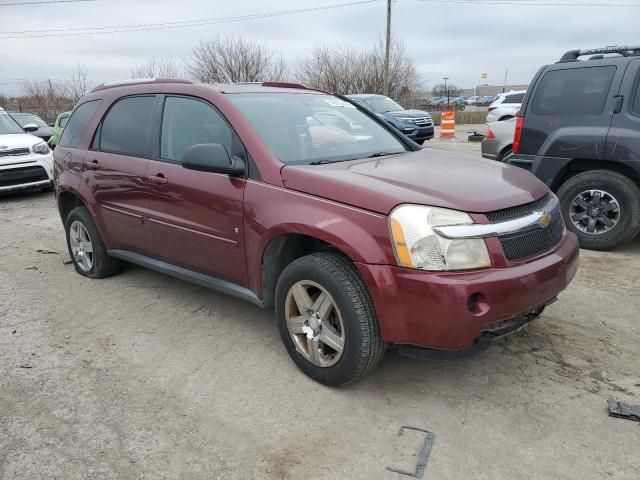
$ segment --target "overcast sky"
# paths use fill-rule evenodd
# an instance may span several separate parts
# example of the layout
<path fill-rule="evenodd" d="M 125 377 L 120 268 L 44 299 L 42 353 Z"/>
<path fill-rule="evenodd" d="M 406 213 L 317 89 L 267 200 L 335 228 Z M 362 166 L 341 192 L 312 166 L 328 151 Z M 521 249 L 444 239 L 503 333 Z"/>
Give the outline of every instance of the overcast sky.
<path fill-rule="evenodd" d="M 7 3 L 24 2 L 29 0 L 0 0 L 0 93 L 19 93 L 21 79 L 65 79 L 78 61 L 84 65 L 95 83 L 128 78 L 132 65 L 154 56 L 172 56 L 186 61 L 193 46 L 212 34 L 236 34 L 256 41 L 283 55 L 291 67 L 316 44 L 347 45 L 357 48 L 368 48 L 385 32 L 386 1 L 307 13 L 229 23 L 150 31 L 94 35 L 2 39 L 9 36 L 4 32 L 58 30 L 62 33 L 71 29 L 169 22 L 247 15 L 346 3 L 356 0 L 98 0 L 91 2 L 51 4 L 35 6 L 1 6 Z M 415 60 L 426 89 L 446 76 L 458 86 L 467 87 L 482 83 L 501 84 L 508 67 L 508 83 L 527 83 L 540 65 L 556 61 L 565 50 L 618 44 L 638 44 L 639 7 L 613 7 L 612 4 L 640 4 L 640 0 L 511 0 L 524 3 L 607 3 L 607 7 L 496 5 L 482 2 L 503 0 L 475 0 L 474 4 L 446 1 L 396 0 L 393 5 L 392 29 L 395 35 L 406 43 L 409 55 Z M 482 72 L 489 74 L 486 81 L 481 79 Z"/>

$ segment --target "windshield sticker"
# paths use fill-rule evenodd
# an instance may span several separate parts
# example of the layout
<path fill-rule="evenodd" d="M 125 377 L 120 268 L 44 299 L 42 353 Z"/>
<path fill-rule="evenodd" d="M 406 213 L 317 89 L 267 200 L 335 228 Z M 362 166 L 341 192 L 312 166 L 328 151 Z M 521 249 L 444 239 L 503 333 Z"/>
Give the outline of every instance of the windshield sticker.
<path fill-rule="evenodd" d="M 357 108 L 355 106 L 343 100 L 335 98 L 330 98 L 332 99 L 326 99 L 325 101 L 330 105 L 334 107 Z"/>

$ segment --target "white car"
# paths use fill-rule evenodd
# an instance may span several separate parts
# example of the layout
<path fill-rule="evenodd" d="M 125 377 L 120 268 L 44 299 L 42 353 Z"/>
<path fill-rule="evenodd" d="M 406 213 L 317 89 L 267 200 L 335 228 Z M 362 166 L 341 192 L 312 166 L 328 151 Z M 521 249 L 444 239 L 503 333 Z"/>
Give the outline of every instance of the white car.
<path fill-rule="evenodd" d="M 0 107 L 0 193 L 29 189 L 48 189 L 52 187 L 53 181 L 53 158 L 52 153 L 47 144 L 41 138 L 25 133 L 18 123 Z"/>
<path fill-rule="evenodd" d="M 524 89 L 520 91 L 512 91 L 499 94 L 497 98 L 489 105 L 486 121 L 488 123 L 507 120 L 515 117 L 520 108 L 526 92 Z"/>

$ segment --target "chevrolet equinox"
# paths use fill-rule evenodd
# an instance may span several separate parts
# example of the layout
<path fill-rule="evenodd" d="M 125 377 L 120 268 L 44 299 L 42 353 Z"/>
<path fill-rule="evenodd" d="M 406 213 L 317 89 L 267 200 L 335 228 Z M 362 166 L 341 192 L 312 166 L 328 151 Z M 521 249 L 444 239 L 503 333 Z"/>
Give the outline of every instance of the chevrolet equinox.
<path fill-rule="evenodd" d="M 544 184 L 522 168 L 420 147 L 375 115 L 346 98 L 296 84 L 272 83 L 233 85 L 205 85 L 183 80 L 151 79 L 101 85 L 77 104 L 53 155 L 57 201 L 75 270 L 86 277 L 101 278 L 117 273 L 127 261 L 242 298 L 264 308 L 274 309 L 282 341 L 295 364 L 311 378 L 328 385 L 342 385 L 364 376 L 380 362 L 387 347 L 395 344 L 401 353 L 418 358 L 435 351 L 462 352 L 519 329 L 539 315 L 569 283 L 577 270 L 578 252 L 576 236 L 565 228 L 556 196 Z"/>

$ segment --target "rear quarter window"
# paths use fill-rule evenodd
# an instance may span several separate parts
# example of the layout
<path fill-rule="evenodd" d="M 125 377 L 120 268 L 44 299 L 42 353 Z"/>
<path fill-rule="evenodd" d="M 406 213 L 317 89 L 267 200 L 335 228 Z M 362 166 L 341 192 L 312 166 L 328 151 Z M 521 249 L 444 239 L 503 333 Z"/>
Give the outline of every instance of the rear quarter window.
<path fill-rule="evenodd" d="M 616 66 L 603 66 L 601 67 L 588 67 L 549 71 L 543 77 L 532 103 L 532 113 L 539 115 L 588 114 L 599 114 L 603 111 L 611 84 L 616 70 Z"/>
<path fill-rule="evenodd" d="M 512 104 L 521 104 L 523 100 L 524 96 L 524 92 L 519 94 L 515 94 L 507 95 L 503 103 Z"/>
<path fill-rule="evenodd" d="M 93 100 L 80 105 L 74 110 L 69 119 L 59 142 L 59 146 L 63 147 L 74 148 L 78 147 L 88 123 L 92 119 L 101 103 L 101 100 Z"/>

